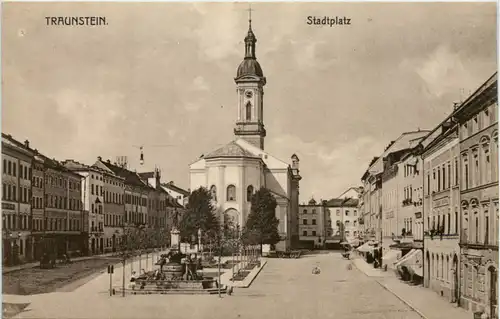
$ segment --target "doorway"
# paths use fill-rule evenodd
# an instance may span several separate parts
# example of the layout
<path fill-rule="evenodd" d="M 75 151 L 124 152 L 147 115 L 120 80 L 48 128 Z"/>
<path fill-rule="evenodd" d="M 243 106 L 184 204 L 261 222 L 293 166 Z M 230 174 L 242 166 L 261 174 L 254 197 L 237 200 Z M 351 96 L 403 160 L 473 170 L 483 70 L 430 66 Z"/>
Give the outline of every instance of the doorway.
<path fill-rule="evenodd" d="M 459 280 L 459 271 L 458 258 L 456 254 L 455 254 L 453 258 L 453 267 L 452 265 L 453 273 L 453 279 L 452 277 L 453 283 L 453 302 L 455 302 L 459 304 L 459 285 L 460 287 Z"/>
<path fill-rule="evenodd" d="M 498 283 L 497 272 L 495 268 L 496 267 L 490 266 L 488 269 L 490 286 L 489 293 L 489 302 L 490 314 L 490 318 L 495 319 L 497 319 L 496 309 L 497 307 L 497 287 Z"/>
<path fill-rule="evenodd" d="M 429 251 L 427 250 L 426 254 L 427 268 L 427 273 L 425 279 L 426 285 L 424 285 L 428 288 L 430 286 L 431 268 L 431 263 Z"/>

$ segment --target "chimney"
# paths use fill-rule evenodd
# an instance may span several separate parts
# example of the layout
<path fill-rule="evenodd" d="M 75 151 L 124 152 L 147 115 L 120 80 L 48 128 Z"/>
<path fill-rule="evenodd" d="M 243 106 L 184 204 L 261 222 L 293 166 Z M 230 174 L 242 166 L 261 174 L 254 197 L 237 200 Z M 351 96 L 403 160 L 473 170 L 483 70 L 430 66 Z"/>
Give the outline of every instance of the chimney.
<path fill-rule="evenodd" d="M 98 156 L 97 159 L 98 161 L 102 161 L 102 157 L 100 156 Z"/>
<path fill-rule="evenodd" d="M 110 159 L 109 160 L 108 158 L 107 163 L 111 164 Z"/>
<path fill-rule="evenodd" d="M 28 148 L 29 148 L 29 140 L 25 140 L 24 143 L 25 147 Z"/>

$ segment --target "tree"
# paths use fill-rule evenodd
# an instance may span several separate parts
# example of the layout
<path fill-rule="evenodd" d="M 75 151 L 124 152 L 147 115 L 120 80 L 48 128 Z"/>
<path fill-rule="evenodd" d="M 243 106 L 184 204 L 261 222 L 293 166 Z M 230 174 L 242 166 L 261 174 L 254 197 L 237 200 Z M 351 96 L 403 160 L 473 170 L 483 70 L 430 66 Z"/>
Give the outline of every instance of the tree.
<path fill-rule="evenodd" d="M 262 188 L 254 194 L 251 201 L 251 210 L 243 234 L 243 242 L 248 245 L 258 244 L 262 247 L 263 244 L 267 244 L 274 245 L 280 241 L 280 237 L 278 231 L 279 220 L 275 217 L 275 212 L 277 205 L 276 199 L 274 197 L 267 188 Z"/>
<path fill-rule="evenodd" d="M 217 233 L 219 228 L 219 222 L 215 214 L 215 209 L 212 203 L 212 198 L 210 193 L 205 187 L 201 187 L 190 194 L 187 210 L 183 215 L 179 225 L 180 234 L 182 238 L 188 238 L 197 237 L 199 228 L 201 229 L 202 233 L 213 234 Z"/>

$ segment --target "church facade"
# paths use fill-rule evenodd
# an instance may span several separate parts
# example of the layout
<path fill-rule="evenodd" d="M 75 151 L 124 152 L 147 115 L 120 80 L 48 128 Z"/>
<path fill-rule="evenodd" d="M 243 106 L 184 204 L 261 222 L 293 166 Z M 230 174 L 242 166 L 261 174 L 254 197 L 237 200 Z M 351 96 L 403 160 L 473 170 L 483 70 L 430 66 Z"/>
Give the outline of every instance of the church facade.
<path fill-rule="evenodd" d="M 294 154 L 291 158 L 291 165 L 273 156 L 264 150 L 264 142 L 266 135 L 263 116 L 264 106 L 263 100 L 266 81 L 261 67 L 256 58 L 255 49 L 257 40 L 252 30 L 250 21 L 248 33 L 245 39 L 245 56 L 238 68 L 235 80 L 238 95 L 237 116 L 234 129 L 235 139 L 222 147 L 202 157 L 190 165 L 190 189 L 194 190 L 200 187 L 204 187 L 210 190 L 218 216 L 222 223 L 224 216 L 230 217 L 238 226 L 243 228 L 251 210 L 251 196 L 262 187 L 267 188 L 275 197 L 278 205 L 276 209 L 276 217 L 279 221 L 278 229 L 281 240 L 276 246 L 276 250 L 285 250 L 294 247 L 298 244 L 298 210 L 299 182 L 301 178 L 299 174 L 299 158 Z"/>

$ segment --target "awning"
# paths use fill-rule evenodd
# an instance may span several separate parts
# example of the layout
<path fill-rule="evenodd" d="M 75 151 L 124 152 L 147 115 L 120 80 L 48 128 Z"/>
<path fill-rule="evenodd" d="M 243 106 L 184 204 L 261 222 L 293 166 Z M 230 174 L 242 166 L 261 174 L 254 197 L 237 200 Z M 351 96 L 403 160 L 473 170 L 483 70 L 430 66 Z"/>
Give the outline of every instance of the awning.
<path fill-rule="evenodd" d="M 408 268 L 409 272 L 420 277 L 423 277 L 423 266 L 421 265 L 410 265 L 406 268 Z"/>
<path fill-rule="evenodd" d="M 366 243 L 361 246 L 357 248 L 356 249 L 361 252 L 370 252 L 374 250 L 374 248 L 371 244 L 370 246 L 369 243 Z"/>
<path fill-rule="evenodd" d="M 423 254 L 421 250 L 413 249 L 406 255 L 402 258 L 396 262 L 395 266 L 398 267 L 405 266 L 408 268 L 412 267 L 415 271 L 416 273 L 418 267 L 422 267 L 422 260 Z"/>
<path fill-rule="evenodd" d="M 326 238 L 325 243 L 333 244 L 337 244 L 340 243 L 340 240 L 328 239 L 327 240 Z"/>
<path fill-rule="evenodd" d="M 392 266 L 397 260 L 401 258 L 401 251 L 397 250 L 389 250 L 383 257 L 383 264 L 391 265 Z"/>

